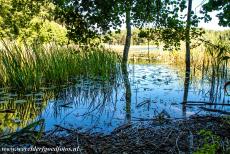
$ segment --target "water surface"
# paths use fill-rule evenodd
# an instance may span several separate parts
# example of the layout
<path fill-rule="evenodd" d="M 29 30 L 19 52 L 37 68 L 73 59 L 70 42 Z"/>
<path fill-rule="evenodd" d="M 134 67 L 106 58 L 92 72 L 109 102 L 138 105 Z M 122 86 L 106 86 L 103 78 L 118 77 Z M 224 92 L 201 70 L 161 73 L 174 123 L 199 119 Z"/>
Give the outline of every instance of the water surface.
<path fill-rule="evenodd" d="M 45 119 L 45 129 L 48 130 L 54 128 L 54 125 L 60 125 L 66 127 L 77 127 L 85 130 L 89 130 L 106 133 L 110 132 L 115 128 L 129 122 L 135 122 L 141 120 L 148 120 L 155 119 L 162 117 L 173 119 L 187 118 L 193 115 L 209 114 L 216 115 L 221 111 L 225 114 L 230 113 L 230 106 L 225 104 L 230 104 L 230 96 L 224 93 L 223 86 L 226 81 L 229 80 L 229 76 L 217 77 L 212 77 L 211 73 L 205 73 L 198 70 L 195 74 L 191 72 L 191 78 L 188 85 L 184 84 L 185 78 L 185 74 L 181 69 L 165 64 L 150 64 L 146 65 L 134 64 L 129 64 L 126 75 L 123 71 L 123 75 L 115 82 L 109 83 L 103 83 L 98 80 L 94 80 L 87 78 L 78 79 L 76 84 L 64 88 L 57 92 L 48 92 L 42 91 L 38 93 L 27 94 L 23 99 L 19 99 L 16 94 L 12 94 L 6 93 L 4 89 L 0 89 L 0 99 L 1 97 L 0 108 L 2 111 L 8 109 L 16 109 L 15 113 L 0 113 L 1 120 L 0 125 L 1 131 L 6 131 L 11 132 L 23 127 L 34 121 L 41 119 Z M 210 103 L 220 104 L 222 105 L 214 105 Z"/>

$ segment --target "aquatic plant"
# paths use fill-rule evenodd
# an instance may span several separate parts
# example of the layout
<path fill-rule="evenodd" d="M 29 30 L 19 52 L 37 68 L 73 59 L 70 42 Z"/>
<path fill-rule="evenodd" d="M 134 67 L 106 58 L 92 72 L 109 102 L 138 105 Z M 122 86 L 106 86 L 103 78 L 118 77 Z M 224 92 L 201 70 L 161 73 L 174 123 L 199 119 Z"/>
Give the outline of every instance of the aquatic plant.
<path fill-rule="evenodd" d="M 52 84 L 59 85 L 64 84 L 71 81 L 71 79 L 77 77 L 77 76 L 100 77 L 101 80 L 109 80 L 115 77 L 117 68 L 118 57 L 115 53 L 110 50 L 106 49 L 102 47 L 90 47 L 86 49 L 77 48 L 71 48 L 63 46 L 62 47 L 54 44 L 45 45 L 35 44 L 28 46 L 25 44 L 22 46 L 20 46 L 15 43 L 11 44 L 2 40 L 3 47 L 0 51 L 0 72 L 1 70 L 0 79 L 0 84 L 1 86 L 14 88 L 20 90 L 36 90 L 43 85 Z"/>

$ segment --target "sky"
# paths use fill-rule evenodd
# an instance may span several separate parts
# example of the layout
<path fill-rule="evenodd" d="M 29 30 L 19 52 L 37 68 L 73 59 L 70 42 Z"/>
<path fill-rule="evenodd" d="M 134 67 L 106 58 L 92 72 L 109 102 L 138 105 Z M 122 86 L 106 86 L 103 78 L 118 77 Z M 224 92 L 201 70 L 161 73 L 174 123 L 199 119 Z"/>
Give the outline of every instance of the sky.
<path fill-rule="evenodd" d="M 199 24 L 199 27 L 206 28 L 204 29 L 219 30 L 223 30 L 230 29 L 230 28 L 224 27 L 219 26 L 218 24 L 219 20 L 216 16 L 218 12 L 216 11 L 212 12 L 210 14 L 212 18 L 212 20 L 210 22 L 206 23 L 203 22 L 205 21 L 201 21 Z M 202 5 L 200 4 L 205 4 L 203 3 L 208 2 L 208 0 L 193 0 L 193 4 L 192 7 L 194 12 L 199 16 Z"/>

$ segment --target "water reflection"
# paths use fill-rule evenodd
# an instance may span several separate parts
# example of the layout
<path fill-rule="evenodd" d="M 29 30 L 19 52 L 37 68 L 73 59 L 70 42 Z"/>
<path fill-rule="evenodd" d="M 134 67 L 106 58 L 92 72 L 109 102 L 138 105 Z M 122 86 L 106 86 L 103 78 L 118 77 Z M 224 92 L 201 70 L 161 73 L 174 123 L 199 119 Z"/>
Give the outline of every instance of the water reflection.
<path fill-rule="evenodd" d="M 102 132 L 109 132 L 118 126 L 142 119 L 151 119 L 163 114 L 171 118 L 186 118 L 195 114 L 219 114 L 219 111 L 230 112 L 230 96 L 225 95 L 223 86 L 225 82 L 230 80 L 228 76 L 215 72 L 214 77 L 212 71 L 204 69 L 200 71 L 196 69 L 195 76 L 192 72 L 185 75 L 181 68 L 179 68 L 164 64 L 149 64 L 147 65 L 133 64 L 122 67 L 120 75 L 117 79 L 107 82 L 103 82 L 99 79 L 83 78 L 76 79 L 77 84 L 70 86 L 64 87 L 60 90 L 51 90 L 44 88 L 38 93 L 27 94 L 27 96 L 18 96 L 4 89 L 0 89 L 0 124 L 1 132 L 6 131 L 11 132 L 23 127 L 36 120 L 45 119 L 45 126 L 46 130 L 50 130 L 56 125 L 61 125 L 67 127 L 80 127 L 84 130 L 92 130 Z M 8 110 L 9 113 L 4 112 Z"/>
<path fill-rule="evenodd" d="M 54 93 L 47 92 L 45 93 L 41 92 L 39 93 L 35 93 L 27 94 L 24 96 L 18 96 L 18 95 L 14 93 L 10 93 L 7 89 L 1 89 L 0 92 L 0 134 L 5 133 L 15 132 L 17 130 L 25 127 L 29 124 L 33 122 L 40 117 L 41 114 L 46 107 L 48 102 L 47 100 L 53 97 Z"/>
<path fill-rule="evenodd" d="M 128 71 L 127 64 L 123 64 L 122 67 L 122 72 L 124 84 L 125 89 L 126 103 L 126 119 L 129 124 L 131 121 L 131 88 L 129 80 L 129 76 Z"/>
<path fill-rule="evenodd" d="M 184 87 L 183 101 L 182 106 L 183 117 L 187 118 L 186 117 L 186 104 L 188 99 L 188 95 L 190 80 L 190 71 L 186 72 L 185 72 Z"/>

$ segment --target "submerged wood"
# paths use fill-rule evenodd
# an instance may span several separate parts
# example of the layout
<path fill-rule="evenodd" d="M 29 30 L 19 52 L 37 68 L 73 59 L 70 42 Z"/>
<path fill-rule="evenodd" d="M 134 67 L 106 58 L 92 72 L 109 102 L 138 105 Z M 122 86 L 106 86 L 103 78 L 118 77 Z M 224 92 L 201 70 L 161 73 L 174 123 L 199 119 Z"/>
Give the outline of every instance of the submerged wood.
<path fill-rule="evenodd" d="M 216 112 L 222 114 L 230 115 L 230 112 L 225 111 L 216 109 L 212 109 L 203 107 L 200 107 L 201 109 L 205 111 Z"/>
<path fill-rule="evenodd" d="M 195 105 L 193 106 L 198 105 L 198 106 L 201 105 L 217 105 L 226 106 L 230 106 L 230 104 L 224 103 L 213 103 L 209 102 L 197 101 L 187 101 L 187 102 L 183 104 L 188 105 Z"/>

